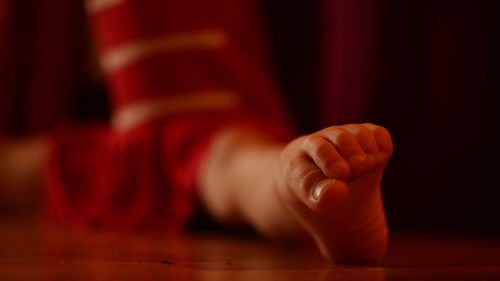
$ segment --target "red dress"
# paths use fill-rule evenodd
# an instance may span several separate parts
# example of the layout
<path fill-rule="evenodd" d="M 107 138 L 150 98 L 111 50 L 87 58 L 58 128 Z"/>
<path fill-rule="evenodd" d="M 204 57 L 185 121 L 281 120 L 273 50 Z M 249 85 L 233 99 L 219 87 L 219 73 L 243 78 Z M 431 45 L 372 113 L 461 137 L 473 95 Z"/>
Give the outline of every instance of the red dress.
<path fill-rule="evenodd" d="M 246 126 L 265 131 L 267 135 L 283 140 L 291 135 L 285 113 L 277 94 L 265 52 L 257 1 L 191 1 L 135 0 L 113 1 L 86 1 L 87 17 L 96 40 L 110 95 L 112 111 L 116 112 L 130 105 L 137 105 L 139 115 L 146 114 L 146 121 L 123 120 L 112 126 L 107 124 L 80 126 L 69 124 L 54 131 L 45 174 L 47 216 L 50 220 L 67 225 L 90 226 L 123 229 L 150 229 L 176 231 L 184 229 L 197 204 L 195 190 L 197 169 L 212 136 L 223 127 L 231 125 Z M 73 34 L 82 25 L 81 2 L 51 1 L 37 1 L 37 11 L 29 11 L 16 1 L 9 2 L 12 12 L 34 12 L 44 29 L 33 31 L 34 36 L 42 36 L 35 45 L 35 60 L 44 60 L 38 64 L 31 62 L 29 71 L 35 78 L 28 80 L 30 86 L 38 82 L 43 85 L 27 93 L 32 100 L 39 94 L 46 106 L 53 101 L 61 101 L 72 94 L 79 53 L 75 51 L 84 40 Z M 60 44 L 72 49 L 61 54 L 50 52 L 50 46 Z M 146 103 L 153 106 L 152 113 L 142 111 L 141 106 Z M 41 130 L 51 126 L 47 120 Z M 5 81 L 4 85 L 18 85 L 12 82 Z M 51 114 L 44 111 L 41 118 Z M 20 64 L 17 60 L 10 65 Z M 48 66 L 53 69 L 41 69 Z"/>

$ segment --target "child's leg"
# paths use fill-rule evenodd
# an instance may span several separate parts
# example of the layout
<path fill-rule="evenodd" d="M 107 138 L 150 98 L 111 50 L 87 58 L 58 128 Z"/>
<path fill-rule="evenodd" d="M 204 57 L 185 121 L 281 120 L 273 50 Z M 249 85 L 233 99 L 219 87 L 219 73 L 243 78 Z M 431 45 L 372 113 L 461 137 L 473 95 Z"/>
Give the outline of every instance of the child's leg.
<path fill-rule="evenodd" d="M 300 239 L 307 234 L 313 238 L 326 258 L 337 261 L 362 262 L 377 261 L 385 252 L 388 232 L 380 192 L 380 183 L 385 166 L 392 152 L 392 144 L 390 134 L 384 128 L 370 124 L 361 124 L 331 127 L 309 135 L 297 138 L 286 146 L 272 145 L 255 136 L 237 131 L 228 131 L 218 136 L 202 168 L 200 178 L 200 195 L 208 210 L 215 218 L 228 223 L 248 223 L 266 236 L 282 240 L 293 240 Z"/>
<path fill-rule="evenodd" d="M 43 160 L 45 156 L 48 144 L 46 136 L 36 136 L 13 138 L 2 138 L 0 135 L 0 213 L 5 211 L 15 213 L 32 213 L 36 211 L 40 204 L 41 194 L 40 190 L 42 180 Z"/>

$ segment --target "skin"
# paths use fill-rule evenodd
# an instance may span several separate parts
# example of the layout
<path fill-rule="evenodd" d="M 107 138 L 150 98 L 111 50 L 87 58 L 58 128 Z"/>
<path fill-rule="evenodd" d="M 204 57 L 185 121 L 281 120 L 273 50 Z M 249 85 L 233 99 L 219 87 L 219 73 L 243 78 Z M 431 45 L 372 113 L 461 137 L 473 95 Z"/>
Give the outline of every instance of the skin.
<path fill-rule="evenodd" d="M 39 207 L 39 202 L 42 178 L 42 164 L 45 156 L 47 145 L 47 138 L 40 136 L 28 137 L 12 139 L 13 138 L 0 138 L 0 211 L 8 213 L 30 213 L 35 211 Z"/>
<path fill-rule="evenodd" d="M 200 173 L 200 196 L 206 207 L 213 217 L 226 224 L 249 224 L 265 236 L 274 240 L 294 242 L 310 237 L 316 242 L 318 248 L 327 259 L 336 262 L 376 262 L 385 254 L 388 232 L 380 191 L 380 183 L 384 169 L 393 150 L 391 136 L 385 128 L 371 124 L 351 124 L 347 125 L 330 127 L 312 134 L 299 137 L 287 144 L 275 144 L 255 134 L 237 129 L 230 129 L 219 134 L 205 160 Z"/>
<path fill-rule="evenodd" d="M 227 128 L 214 137 L 211 147 L 202 162 L 198 177 L 199 196 L 208 213 L 223 224 L 235 227 L 249 225 L 266 237 L 277 242 L 294 244 L 312 238 L 326 259 L 337 262 L 361 263 L 378 261 L 385 254 L 388 232 L 381 198 L 380 185 L 384 169 L 392 153 L 392 143 L 390 133 L 382 127 L 371 124 L 351 124 L 330 127 L 309 135 L 301 136 L 288 143 L 274 143 L 261 134 L 240 128 Z M 21 210 L 34 210 L 40 189 L 42 164 L 47 144 L 46 138 L 37 137 L 14 141 L 4 139 L 0 141 L 0 174 L 1 194 L 0 207 L 4 209 Z M 125 130 L 118 120 L 116 125 Z M 124 116 L 125 109 L 118 116 Z"/>

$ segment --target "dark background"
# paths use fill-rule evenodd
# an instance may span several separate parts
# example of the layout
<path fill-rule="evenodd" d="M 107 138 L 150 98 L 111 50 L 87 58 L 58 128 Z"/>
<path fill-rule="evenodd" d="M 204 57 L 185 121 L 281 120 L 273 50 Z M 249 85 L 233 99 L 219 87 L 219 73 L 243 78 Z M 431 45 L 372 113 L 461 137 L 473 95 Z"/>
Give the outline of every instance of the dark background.
<path fill-rule="evenodd" d="M 366 115 L 363 120 L 383 125 L 391 131 L 396 149 L 387 169 L 383 185 L 385 204 L 389 222 L 393 229 L 405 230 L 479 232 L 500 233 L 500 140 L 498 136 L 500 116 L 499 88 L 500 74 L 499 43 L 500 27 L 498 13 L 499 5 L 493 1 L 407 1 L 381 0 L 379 23 L 380 34 L 378 44 L 374 50 L 376 61 Z M 272 28 L 269 38 L 274 47 L 274 56 L 283 91 L 290 97 L 288 101 L 294 113 L 295 121 L 301 133 L 311 132 L 324 126 L 318 112 L 318 94 L 321 90 L 321 55 L 324 51 L 321 8 L 317 1 L 302 1 L 296 4 L 288 3 L 286 8 L 272 1 L 267 1 L 268 19 Z"/>

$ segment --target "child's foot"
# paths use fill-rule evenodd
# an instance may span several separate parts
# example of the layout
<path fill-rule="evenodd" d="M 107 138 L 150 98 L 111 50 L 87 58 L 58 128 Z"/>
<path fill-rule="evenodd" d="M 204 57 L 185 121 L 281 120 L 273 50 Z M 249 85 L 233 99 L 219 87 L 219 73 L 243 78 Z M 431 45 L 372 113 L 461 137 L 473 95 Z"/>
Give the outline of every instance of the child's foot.
<path fill-rule="evenodd" d="M 354 124 L 328 128 L 307 136 L 301 137 L 290 143 L 282 152 L 277 177 L 277 191 L 289 211 L 295 216 L 316 242 L 320 250 L 326 258 L 339 262 L 375 262 L 384 256 L 387 243 L 388 230 L 381 198 L 380 184 L 385 166 L 392 152 L 392 143 L 390 134 L 382 127 L 371 124 Z"/>

